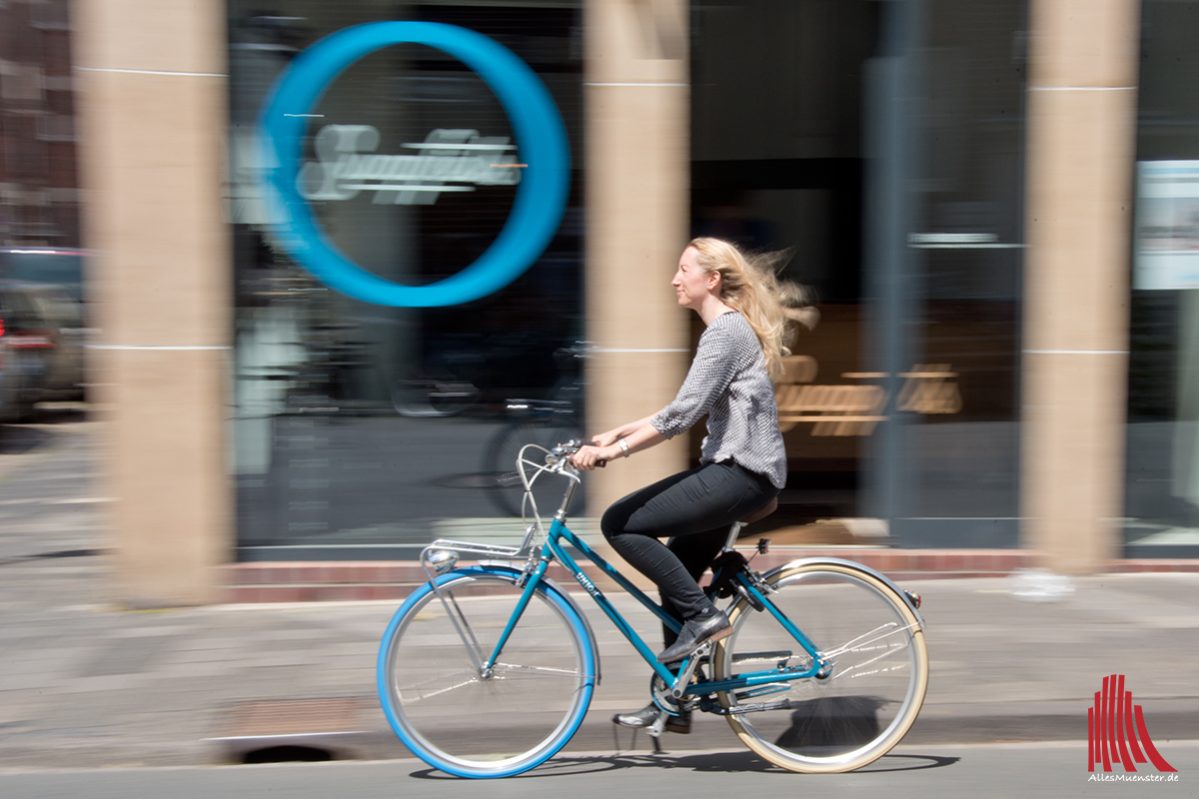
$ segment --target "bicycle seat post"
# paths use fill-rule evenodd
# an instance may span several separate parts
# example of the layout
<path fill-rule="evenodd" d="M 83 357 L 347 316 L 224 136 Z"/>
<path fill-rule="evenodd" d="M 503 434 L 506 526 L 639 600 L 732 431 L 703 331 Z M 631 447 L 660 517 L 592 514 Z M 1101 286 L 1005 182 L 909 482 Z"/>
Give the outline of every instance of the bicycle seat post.
<path fill-rule="evenodd" d="M 741 529 L 745 526 L 745 522 L 737 521 L 730 526 L 729 535 L 721 552 L 728 552 L 734 550 L 734 546 L 739 536 Z"/>
<path fill-rule="evenodd" d="M 748 514 L 744 519 L 735 522 L 731 525 L 729 534 L 722 552 L 732 551 L 742 528 L 748 525 L 761 520 L 767 517 L 776 511 L 778 507 L 778 500 L 776 496 L 770 500 L 767 504 L 752 513 Z"/>

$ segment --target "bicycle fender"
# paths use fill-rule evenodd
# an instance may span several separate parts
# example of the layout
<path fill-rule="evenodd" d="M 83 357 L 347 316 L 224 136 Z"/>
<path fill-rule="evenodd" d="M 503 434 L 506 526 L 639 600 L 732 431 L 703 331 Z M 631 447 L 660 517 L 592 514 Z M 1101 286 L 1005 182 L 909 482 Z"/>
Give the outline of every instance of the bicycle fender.
<path fill-rule="evenodd" d="M 905 591 L 885 575 L 877 570 L 858 562 L 839 558 L 825 557 L 811 557 L 794 560 L 763 573 L 763 578 L 767 579 L 784 570 L 801 566 L 818 565 L 834 565 L 851 569 L 864 573 L 882 582 L 896 594 L 912 612 L 918 623 L 920 631 L 924 631 L 926 624 L 923 616 Z"/>
<path fill-rule="evenodd" d="M 546 592 L 570 608 L 581 621 L 584 627 L 591 652 L 595 670 L 594 679 L 597 687 L 603 678 L 597 640 L 589 620 L 575 601 L 552 580 L 543 576 L 539 581 L 539 587 L 543 587 Z M 486 565 L 466 567 L 452 570 L 436 577 L 438 585 L 455 576 L 466 576 L 479 573 L 506 573 L 518 578 L 523 570 L 504 565 L 490 563 Z"/>

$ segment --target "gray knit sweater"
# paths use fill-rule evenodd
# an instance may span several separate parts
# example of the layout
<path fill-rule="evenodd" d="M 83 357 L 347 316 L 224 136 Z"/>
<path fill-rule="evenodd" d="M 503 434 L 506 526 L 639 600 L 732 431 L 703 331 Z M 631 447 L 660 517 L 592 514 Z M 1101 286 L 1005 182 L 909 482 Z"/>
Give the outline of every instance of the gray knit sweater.
<path fill-rule="evenodd" d="M 765 476 L 780 490 L 785 484 L 787 461 L 779 426 L 773 386 L 766 372 L 764 354 L 753 330 L 742 314 L 733 312 L 719 315 L 701 335 L 696 354 L 683 384 L 674 400 L 649 421 L 667 439 L 691 429 L 706 413 L 708 434 L 701 445 L 701 463 L 733 461 L 748 470 Z"/>

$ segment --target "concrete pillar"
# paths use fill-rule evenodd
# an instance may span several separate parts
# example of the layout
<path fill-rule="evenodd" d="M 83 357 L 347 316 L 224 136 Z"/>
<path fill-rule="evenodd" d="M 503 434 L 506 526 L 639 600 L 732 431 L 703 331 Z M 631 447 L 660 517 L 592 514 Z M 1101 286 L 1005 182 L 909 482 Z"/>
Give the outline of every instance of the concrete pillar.
<path fill-rule="evenodd" d="M 1132 170 L 1135 148 L 1139 0 L 1033 0 L 1031 7 L 1031 63 L 1029 93 L 1027 193 L 1027 250 L 1025 279 L 1022 453 L 1022 545 L 1039 552 L 1044 566 L 1063 573 L 1097 572 L 1120 553 L 1124 462 L 1129 287 L 1128 272 Z"/>
<path fill-rule="evenodd" d="M 689 233 L 689 119 L 688 4 L 682 0 L 587 0 L 585 7 L 586 192 L 587 214 L 586 274 L 588 338 L 601 348 L 588 365 L 588 432 L 598 432 L 650 414 L 670 402 L 681 383 L 690 360 L 688 332 L 691 312 L 678 307 L 670 282 Z M 598 515 L 612 500 L 663 476 L 687 467 L 687 443 L 682 436 L 593 473 L 589 481 L 590 513 Z"/>
<path fill-rule="evenodd" d="M 217 566 L 230 560 L 233 542 L 232 500 L 225 454 L 226 376 L 231 335 L 231 250 L 222 203 L 227 123 L 226 4 L 221 0 L 74 0 L 72 11 L 78 85 L 82 174 L 86 191 L 85 226 L 87 246 L 95 252 L 86 277 L 98 334 L 91 352 L 99 411 L 104 423 L 99 491 L 112 498 L 108 520 L 117 578 L 115 600 L 130 606 L 163 606 L 212 602 L 218 598 Z"/>

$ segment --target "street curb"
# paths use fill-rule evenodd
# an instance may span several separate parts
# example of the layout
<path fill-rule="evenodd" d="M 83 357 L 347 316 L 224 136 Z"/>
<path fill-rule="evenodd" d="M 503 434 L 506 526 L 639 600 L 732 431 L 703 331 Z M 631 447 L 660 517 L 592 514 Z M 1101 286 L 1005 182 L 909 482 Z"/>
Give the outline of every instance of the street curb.
<path fill-rule="evenodd" d="M 1085 764 L 1087 731 L 1085 708 L 1080 712 L 1029 714 L 989 708 L 973 715 L 943 714 L 935 706 L 926 708 L 900 744 L 907 745 L 936 745 L 1058 741 L 1080 741 L 1080 756 Z M 283 746 L 298 746 L 328 753 L 332 760 L 372 760 L 406 758 L 414 755 L 387 729 L 381 728 L 337 735 L 314 735 L 285 742 L 268 738 L 234 741 L 211 739 L 213 762 L 229 764 L 243 763 L 252 756 L 270 758 L 268 750 Z M 653 751 L 652 741 L 646 732 L 615 727 L 606 713 L 592 709 L 565 751 Z M 722 749 L 736 750 L 742 747 L 725 720 L 715 716 L 696 716 L 691 735 L 664 734 L 661 739 L 662 749 L 681 751 Z M 1187 700 L 1183 709 L 1153 713 L 1149 723 L 1154 741 L 1189 740 L 1199 735 L 1196 710 L 1199 702 Z M 279 751 L 280 759 L 288 759 L 288 752 Z"/>
<path fill-rule="evenodd" d="M 413 756 L 387 727 L 376 705 L 370 709 L 359 730 L 279 736 L 174 740 L 164 736 L 150 740 L 119 739 L 55 734 L 52 747 L 42 738 L 22 741 L 19 732 L 0 741 L 0 770 L 110 767 L 114 766 L 177 767 L 311 760 L 406 760 Z M 1086 764 L 1086 720 L 1084 702 L 1059 700 L 1052 703 L 1020 702 L 1002 706 L 993 702 L 977 705 L 927 705 L 901 745 L 940 746 L 1026 742 L 1078 742 L 1080 764 Z M 576 752 L 648 753 L 654 750 L 648 734 L 614 727 L 607 712 L 593 708 L 568 746 L 558 756 Z M 1154 698 L 1146 712 L 1148 728 L 1156 744 L 1199 739 L 1199 698 L 1163 698 Z M 663 751 L 742 751 L 742 746 L 726 723 L 716 716 L 698 715 L 690 735 L 665 734 L 661 739 Z M 1056 712 L 1037 712 L 1036 708 L 1049 703 L 1061 706 Z"/>

